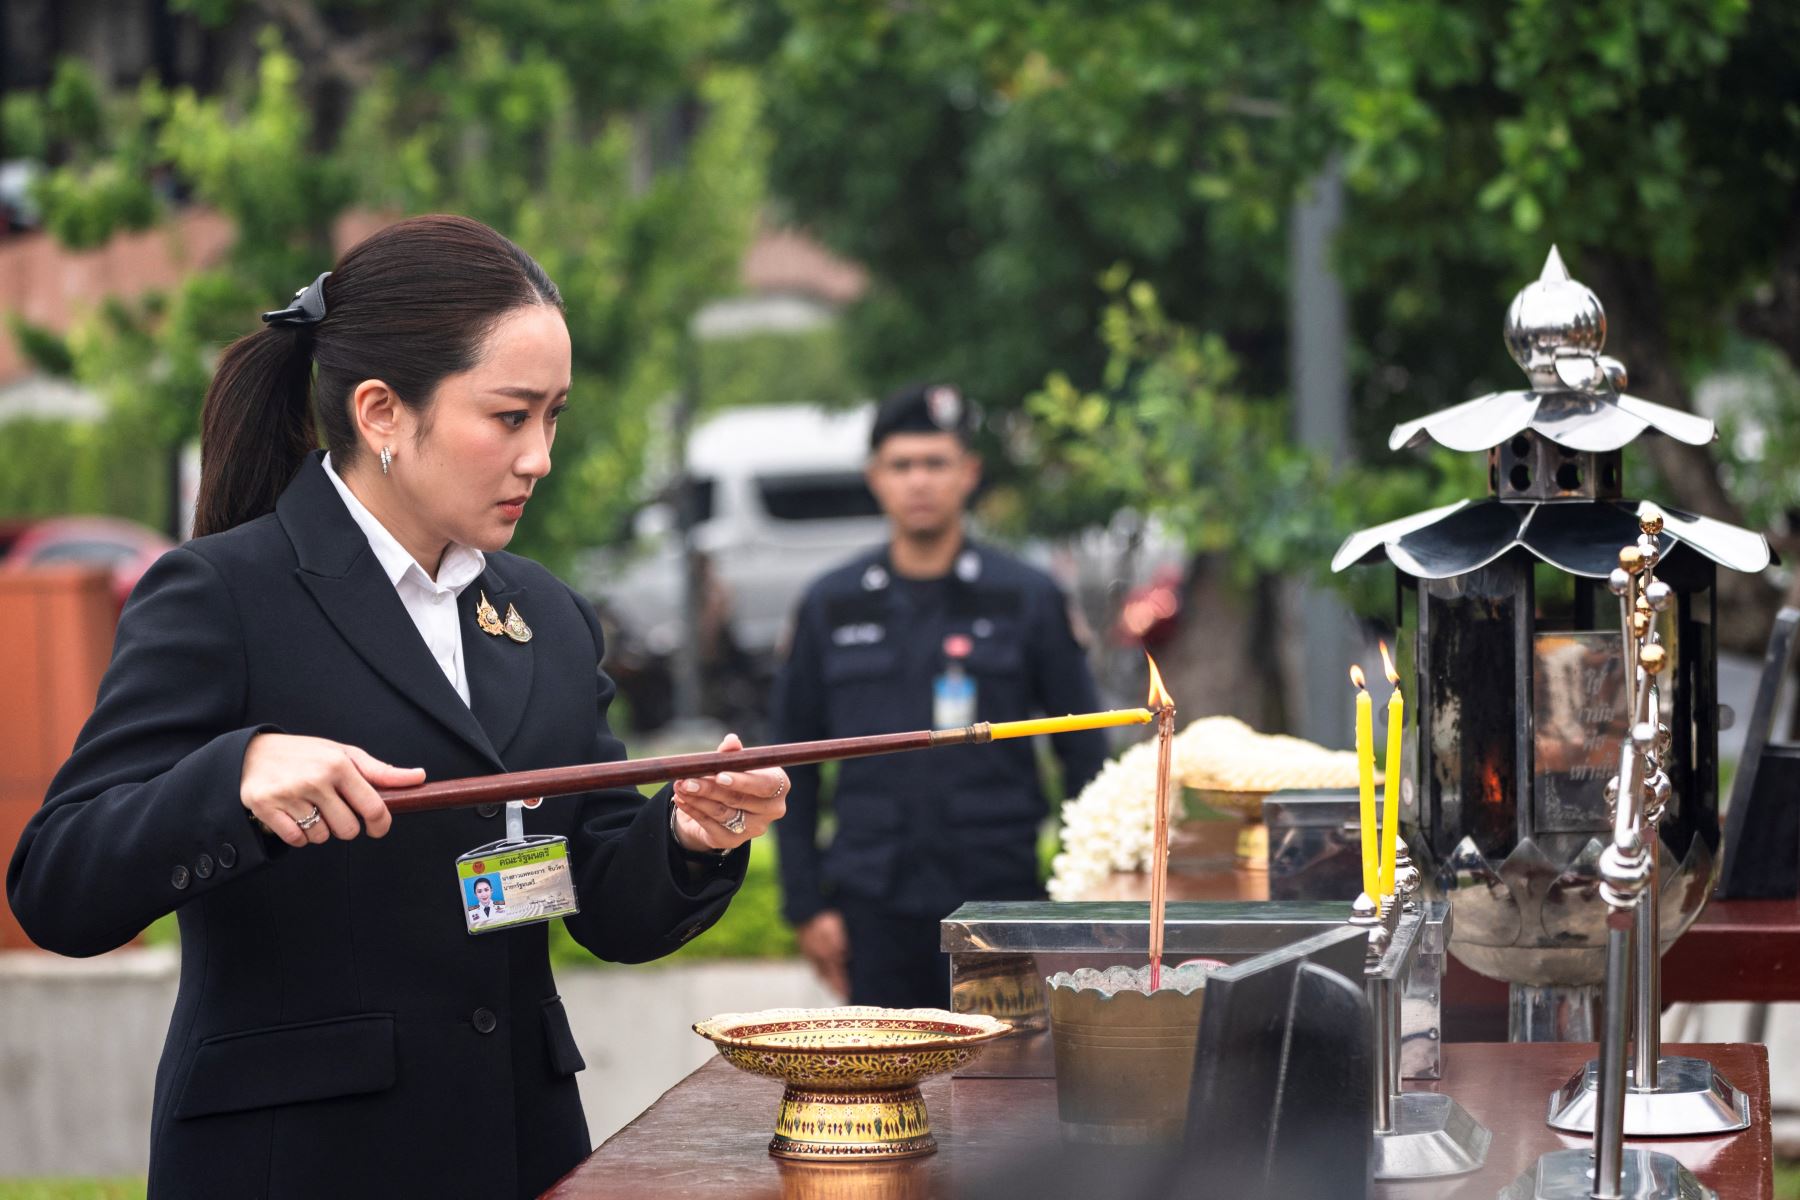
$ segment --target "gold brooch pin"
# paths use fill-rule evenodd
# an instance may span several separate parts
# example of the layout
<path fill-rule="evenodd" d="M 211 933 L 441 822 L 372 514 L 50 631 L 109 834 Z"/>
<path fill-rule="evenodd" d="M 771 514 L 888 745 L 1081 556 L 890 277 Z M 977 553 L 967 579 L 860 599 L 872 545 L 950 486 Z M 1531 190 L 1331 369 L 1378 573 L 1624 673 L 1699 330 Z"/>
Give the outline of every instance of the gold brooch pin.
<path fill-rule="evenodd" d="M 479 630 L 493 636 L 500 636 L 508 631 L 501 621 L 497 611 L 482 591 L 476 610 L 476 619 Z"/>
<path fill-rule="evenodd" d="M 505 634 L 517 643 L 528 643 L 533 637 L 532 631 L 513 605 L 509 604 L 503 626 Z"/>

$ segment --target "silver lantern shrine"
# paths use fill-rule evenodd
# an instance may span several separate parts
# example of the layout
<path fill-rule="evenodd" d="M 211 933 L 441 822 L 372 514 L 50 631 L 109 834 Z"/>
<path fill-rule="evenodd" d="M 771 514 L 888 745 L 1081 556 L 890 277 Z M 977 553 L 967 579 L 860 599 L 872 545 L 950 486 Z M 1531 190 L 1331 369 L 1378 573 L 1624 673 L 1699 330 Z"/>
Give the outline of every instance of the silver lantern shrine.
<path fill-rule="evenodd" d="M 1623 545 L 1639 536 L 1638 502 L 1623 497 L 1622 449 L 1646 431 L 1702 446 L 1716 437 L 1711 421 L 1624 394 L 1626 369 L 1603 353 L 1607 321 L 1595 293 L 1570 277 L 1554 248 L 1539 279 L 1516 295 L 1506 315 L 1505 341 L 1530 388 L 1487 395 L 1394 428 L 1391 449 L 1437 444 L 1487 455 L 1489 494 L 1354 533 L 1338 550 L 1334 571 L 1385 557 L 1396 567 L 1400 670 L 1413 679 L 1402 786 L 1402 829 L 1431 892 L 1454 900 L 1453 954 L 1477 972 L 1510 983 L 1513 1040 L 1593 1040 L 1592 998 L 1604 975 L 1607 906 L 1600 897 L 1599 861 L 1612 827 L 1606 788 L 1627 723 L 1620 617 L 1606 583 Z M 1772 558 L 1762 535 L 1664 506 L 1659 575 L 1673 590 L 1672 602 L 1657 617 L 1671 664 L 1658 698 L 1672 739 L 1663 761 L 1673 792 L 1658 828 L 1660 934 L 1664 948 L 1692 924 L 1711 888 L 1719 850 L 1715 570 L 1762 571 Z"/>

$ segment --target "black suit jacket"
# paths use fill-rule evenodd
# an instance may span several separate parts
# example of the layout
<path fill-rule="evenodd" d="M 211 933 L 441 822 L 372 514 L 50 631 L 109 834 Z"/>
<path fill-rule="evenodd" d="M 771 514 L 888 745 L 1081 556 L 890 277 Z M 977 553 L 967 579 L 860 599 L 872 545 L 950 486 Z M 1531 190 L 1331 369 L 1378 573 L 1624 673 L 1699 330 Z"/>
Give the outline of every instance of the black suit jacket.
<path fill-rule="evenodd" d="M 243 752 L 258 730 L 315 735 L 361 746 L 383 760 L 446 778 L 624 757 L 604 718 L 614 686 L 598 668 L 602 634 L 589 606 L 536 563 L 500 552 L 458 600 L 473 710 L 463 704 L 426 646 L 315 456 L 306 463 L 271 515 L 167 553 L 145 576 L 124 611 L 95 710 L 10 861 L 7 894 L 23 927 L 43 947 L 82 956 L 118 947 L 167 911 L 178 912 L 183 956 L 178 996 L 155 1087 L 150 1193 L 170 1197 L 534 1196 L 591 1149 L 573 1075 L 583 1066 L 551 974 L 544 924 L 470 936 L 453 863 L 459 854 L 505 836 L 497 807 L 397 816 L 388 836 L 291 849 L 256 830 L 238 799 Z M 526 832 L 567 836 L 582 912 L 566 922 L 576 939 L 600 957 L 633 963 L 663 956 L 718 919 L 742 877 L 748 851 L 692 871 L 668 832 L 669 800 L 624 789 L 551 800 L 525 815 Z M 473 611 L 482 590 L 501 613 L 514 604 L 536 633 L 526 645 L 478 632 Z"/>

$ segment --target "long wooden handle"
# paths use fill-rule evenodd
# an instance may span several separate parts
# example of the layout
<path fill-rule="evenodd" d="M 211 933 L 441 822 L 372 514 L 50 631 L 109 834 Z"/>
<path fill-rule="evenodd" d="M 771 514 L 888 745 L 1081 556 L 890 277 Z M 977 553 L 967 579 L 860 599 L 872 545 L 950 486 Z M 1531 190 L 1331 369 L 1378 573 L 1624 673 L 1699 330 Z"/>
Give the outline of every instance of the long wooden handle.
<path fill-rule="evenodd" d="M 952 745 L 985 743 L 991 740 L 991 727 L 985 722 L 966 727 L 784 744 L 733 751 L 698 753 L 496 774 L 435 782 L 408 788 L 380 789 L 379 794 L 392 813 L 408 813 L 559 795 L 699 777 L 725 771 L 743 771 L 775 766 L 791 766 Z"/>

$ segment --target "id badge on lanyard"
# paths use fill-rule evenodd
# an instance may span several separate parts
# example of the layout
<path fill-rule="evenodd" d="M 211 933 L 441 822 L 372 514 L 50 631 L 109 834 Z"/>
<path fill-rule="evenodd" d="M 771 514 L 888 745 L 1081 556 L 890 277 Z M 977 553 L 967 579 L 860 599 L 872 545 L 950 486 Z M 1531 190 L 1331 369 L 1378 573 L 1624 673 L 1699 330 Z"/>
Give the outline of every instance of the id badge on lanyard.
<path fill-rule="evenodd" d="M 966 661 L 972 651 L 973 642 L 967 636 L 953 635 L 945 639 L 943 649 L 946 661 L 945 670 L 933 680 L 933 727 L 937 729 L 958 728 L 974 724 L 977 718 L 977 693 L 975 681 L 967 672 Z"/>
<path fill-rule="evenodd" d="M 523 808 L 536 807 L 542 800 L 508 802 L 506 812 L 506 838 L 466 852 L 456 860 L 457 885 L 469 934 L 474 935 L 570 915 L 579 911 L 569 863 L 566 838 L 553 835 L 526 836 L 523 831 Z"/>

